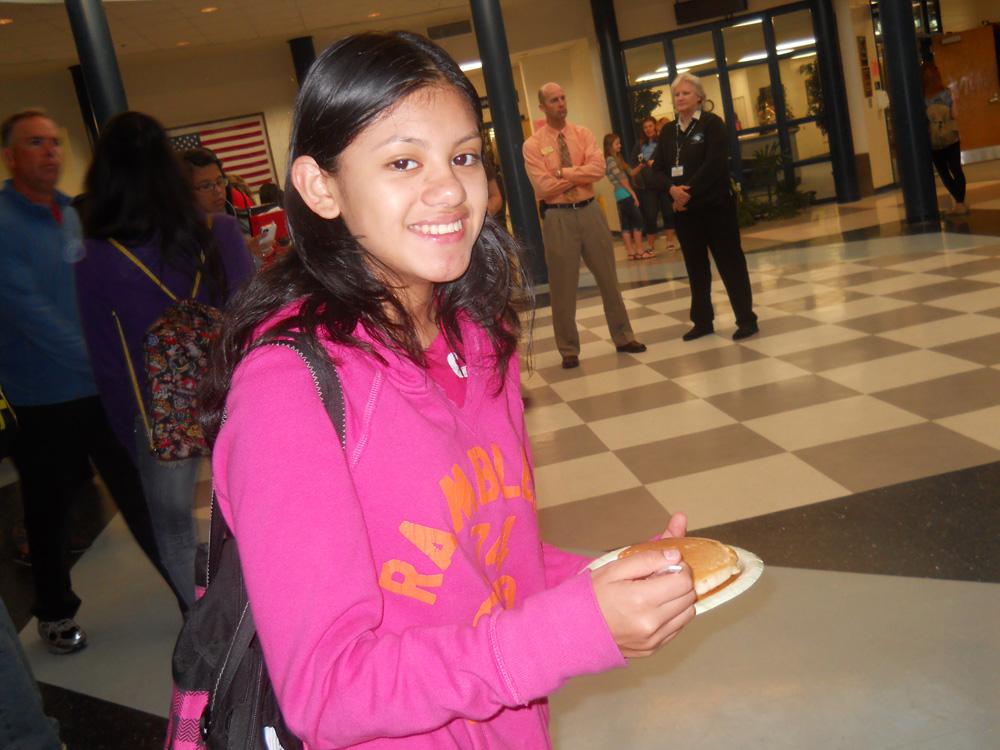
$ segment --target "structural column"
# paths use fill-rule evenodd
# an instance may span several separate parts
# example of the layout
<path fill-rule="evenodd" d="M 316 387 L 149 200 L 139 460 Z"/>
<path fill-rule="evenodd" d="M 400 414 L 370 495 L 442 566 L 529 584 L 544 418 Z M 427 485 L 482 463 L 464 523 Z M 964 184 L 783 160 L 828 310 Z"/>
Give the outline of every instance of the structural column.
<path fill-rule="evenodd" d="M 88 137 L 91 149 L 95 148 L 99 133 L 93 108 L 87 88 L 82 69 L 80 65 L 74 65 L 69 68 L 82 118 Z"/>
<path fill-rule="evenodd" d="M 626 83 L 627 79 L 619 37 L 613 0 L 591 0 L 591 7 L 595 30 L 599 45 L 602 73 L 613 131 L 620 135 L 622 142 L 622 154 L 631 154 L 635 143 L 635 130 L 637 123 L 632 122 L 632 110 Z"/>
<path fill-rule="evenodd" d="M 885 54 L 885 72 L 896 144 L 896 156 L 908 223 L 940 222 L 931 157 L 930 141 L 924 103 L 911 0 L 882 0 L 879 5 Z"/>
<path fill-rule="evenodd" d="M 824 124 L 829 142 L 837 201 L 843 203 L 856 201 L 860 198 L 850 118 L 846 94 L 843 84 L 844 76 L 836 19 L 831 0 L 814 0 L 813 25 L 819 56 L 818 62 L 826 120 Z"/>
<path fill-rule="evenodd" d="M 98 129 L 113 116 L 128 109 L 126 96 L 106 16 L 100 0 L 64 0 L 67 11 L 89 97 Z"/>
<path fill-rule="evenodd" d="M 291 53 L 297 81 L 300 87 L 304 80 L 308 71 L 316 57 L 313 36 L 296 37 L 288 41 Z"/>
<path fill-rule="evenodd" d="M 470 0 L 473 22 L 481 59 L 493 123 L 497 137 L 497 143 L 514 233 L 526 247 L 528 270 L 532 283 L 542 283 L 548 280 L 541 233 L 533 190 L 524 167 L 522 152 L 523 135 L 510 63 L 510 58 L 499 0 Z"/>

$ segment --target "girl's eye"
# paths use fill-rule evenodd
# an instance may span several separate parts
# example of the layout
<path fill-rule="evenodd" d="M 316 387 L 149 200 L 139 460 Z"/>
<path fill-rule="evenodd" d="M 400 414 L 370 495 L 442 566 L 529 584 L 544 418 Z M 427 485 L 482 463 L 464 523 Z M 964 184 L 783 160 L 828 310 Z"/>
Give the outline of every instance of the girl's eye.
<path fill-rule="evenodd" d="M 389 165 L 389 167 L 397 171 L 408 171 L 414 169 L 418 166 L 414 160 L 410 159 L 398 159 L 393 161 Z"/>
<path fill-rule="evenodd" d="M 476 164 L 480 161 L 480 155 L 471 152 L 458 155 L 459 156 L 454 157 L 453 162 L 456 166 L 472 166 Z"/>

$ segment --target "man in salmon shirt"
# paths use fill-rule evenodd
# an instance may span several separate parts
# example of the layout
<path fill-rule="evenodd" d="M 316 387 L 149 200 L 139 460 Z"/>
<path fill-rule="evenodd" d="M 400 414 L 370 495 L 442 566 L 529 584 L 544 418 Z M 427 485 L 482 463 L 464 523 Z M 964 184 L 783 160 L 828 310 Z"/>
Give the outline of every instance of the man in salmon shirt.
<path fill-rule="evenodd" d="M 600 291 L 610 334 L 617 351 L 623 353 L 641 353 L 647 348 L 635 339 L 618 285 L 611 235 L 602 209 L 595 201 L 593 184 L 605 176 L 605 163 L 602 150 L 590 129 L 567 122 L 566 92 L 556 83 L 545 83 L 538 92 L 540 108 L 546 117 L 546 123 L 524 142 L 523 153 L 527 173 L 542 207 L 545 256 L 548 269 L 554 333 L 564 369 L 579 367 L 580 342 L 575 319 L 577 290 L 581 257 L 593 275 Z"/>

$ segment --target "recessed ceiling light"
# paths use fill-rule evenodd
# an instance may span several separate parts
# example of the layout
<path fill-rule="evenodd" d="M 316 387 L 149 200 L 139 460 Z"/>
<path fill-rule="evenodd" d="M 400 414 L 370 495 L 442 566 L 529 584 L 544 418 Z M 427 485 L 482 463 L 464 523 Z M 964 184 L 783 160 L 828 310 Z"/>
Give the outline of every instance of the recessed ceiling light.
<path fill-rule="evenodd" d="M 190 46 L 191 42 L 187 41 L 178 41 L 175 46 L 182 47 Z"/>
<path fill-rule="evenodd" d="M 367 17 L 372 19 L 380 17 L 382 13 L 378 11 L 373 11 L 369 13 L 368 12 Z"/>
<path fill-rule="evenodd" d="M 0 18 L 0 26 L 4 26 L 13 24 L 15 19 L 11 18 L 5 17 L 4 18 Z"/>
<path fill-rule="evenodd" d="M 204 14 L 208 14 L 216 12 L 220 9 L 214 6 L 208 6 L 200 9 L 200 12 Z"/>

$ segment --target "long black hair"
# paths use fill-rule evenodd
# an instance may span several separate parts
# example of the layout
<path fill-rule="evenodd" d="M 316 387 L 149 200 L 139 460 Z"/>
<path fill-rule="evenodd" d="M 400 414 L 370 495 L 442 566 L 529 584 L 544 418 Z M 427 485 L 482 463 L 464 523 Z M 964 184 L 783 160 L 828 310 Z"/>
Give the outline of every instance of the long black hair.
<path fill-rule="evenodd" d="M 346 346 L 372 351 L 354 332 L 359 323 L 375 341 L 423 366 L 427 364 L 412 320 L 388 274 L 349 231 L 342 217 L 327 220 L 312 212 L 291 182 L 290 167 L 299 156 L 311 156 L 328 174 L 337 172 L 339 157 L 361 132 L 408 96 L 427 87 L 451 87 L 465 98 L 480 127 L 483 119 L 477 92 L 447 52 L 423 37 L 406 32 L 368 33 L 348 37 L 327 48 L 314 62 L 300 90 L 294 112 L 284 200 L 294 249 L 237 295 L 224 320 L 222 335 L 201 393 L 203 423 L 210 440 L 216 435 L 233 373 L 263 323 L 294 300 L 302 303 L 295 314 L 271 326 L 264 334 L 275 336 L 296 331 L 304 336 L 306 345 L 316 350 L 324 338 Z M 458 280 L 435 285 L 434 302 L 437 321 L 448 340 L 461 346 L 459 320 L 463 315 L 484 329 L 491 340 L 495 356 L 498 391 L 503 385 L 502 373 L 516 350 L 521 325 L 513 303 L 516 291 L 524 288 L 516 241 L 489 216 L 473 247 L 469 268 Z"/>
<path fill-rule="evenodd" d="M 227 295 L 225 271 L 217 245 L 203 215 L 199 212 L 190 184 L 181 167 L 164 129 L 156 119 L 139 112 L 126 112 L 113 117 L 103 129 L 85 179 L 85 208 L 82 214 L 85 236 L 96 239 L 114 239 L 126 245 L 155 241 L 158 247 L 160 264 L 188 274 L 192 281 L 200 269 L 213 300 L 221 305 Z"/>

